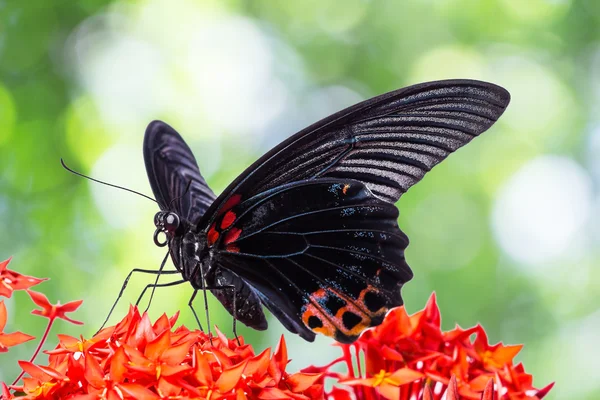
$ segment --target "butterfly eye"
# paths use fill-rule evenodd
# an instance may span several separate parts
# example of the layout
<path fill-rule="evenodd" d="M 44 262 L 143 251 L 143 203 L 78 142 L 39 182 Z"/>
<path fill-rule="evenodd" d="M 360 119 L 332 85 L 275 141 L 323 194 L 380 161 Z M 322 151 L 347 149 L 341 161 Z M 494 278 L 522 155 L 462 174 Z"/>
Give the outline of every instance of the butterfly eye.
<path fill-rule="evenodd" d="M 173 232 L 176 231 L 180 224 L 180 220 L 177 214 L 173 213 L 168 213 L 164 218 L 164 226 L 165 230 L 169 232 Z"/>

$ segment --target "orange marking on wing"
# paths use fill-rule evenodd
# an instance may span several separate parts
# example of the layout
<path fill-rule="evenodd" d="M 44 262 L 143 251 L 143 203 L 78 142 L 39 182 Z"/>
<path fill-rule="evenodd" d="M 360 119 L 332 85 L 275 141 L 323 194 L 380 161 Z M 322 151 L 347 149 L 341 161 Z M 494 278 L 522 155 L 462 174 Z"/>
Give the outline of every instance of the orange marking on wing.
<path fill-rule="evenodd" d="M 322 317 L 324 314 L 323 310 L 317 307 L 313 304 L 308 304 L 305 308 L 302 318 L 303 323 L 310 329 L 318 333 L 324 334 L 325 336 L 334 337 L 337 330 L 333 324 L 326 319 Z M 324 326 L 314 328 L 310 328 L 309 323 L 309 318 L 312 316 L 317 317 L 321 322 Z"/>
<path fill-rule="evenodd" d="M 232 225 L 236 218 L 236 214 L 232 211 L 228 211 L 224 216 L 221 222 L 221 228 L 222 230 L 226 229 Z"/>
<path fill-rule="evenodd" d="M 359 304 L 364 304 L 369 313 L 374 316 L 379 316 L 380 314 L 384 314 L 388 311 L 388 307 L 384 305 L 381 307 L 376 311 L 370 311 L 366 306 L 365 301 L 365 297 L 367 293 L 372 292 L 377 293 L 380 291 L 372 285 L 368 285 L 367 288 L 363 289 L 360 294 L 358 300 Z"/>
<path fill-rule="evenodd" d="M 214 223 L 213 223 L 210 228 L 207 234 L 207 241 L 209 246 L 211 246 L 218 240 L 219 236 L 219 234 L 215 229 Z"/>
<path fill-rule="evenodd" d="M 219 209 L 218 215 L 220 215 L 227 211 L 228 211 L 239 203 L 241 199 L 241 195 L 239 194 L 234 194 L 224 203 L 220 210 Z"/>
<path fill-rule="evenodd" d="M 310 297 L 314 299 L 315 300 L 323 299 L 323 298 L 327 297 L 327 293 L 325 289 L 319 288 L 321 289 L 319 289 L 311 294 Z"/>
<path fill-rule="evenodd" d="M 348 192 L 347 191 L 350 187 L 350 185 L 349 184 L 345 184 L 343 187 L 342 191 L 344 195 Z"/>
<path fill-rule="evenodd" d="M 364 305 L 364 301 L 360 300 L 356 301 L 360 306 L 357 306 L 351 302 L 349 298 L 332 288 L 325 289 L 321 288 L 309 295 L 313 302 L 306 305 L 302 316 L 302 320 L 309 329 L 327 336 L 334 337 L 338 331 L 347 336 L 358 336 L 363 331 L 371 326 L 372 320 L 370 316 L 371 314 L 367 309 L 363 309 L 360 305 Z M 346 305 L 340 308 L 335 315 L 331 315 L 325 308 L 320 305 L 319 300 L 325 300 L 330 296 L 336 296 L 344 301 Z M 347 329 L 344 324 L 343 318 L 344 312 L 351 312 L 361 318 L 361 321 L 351 329 Z M 314 328 L 309 327 L 309 318 L 312 316 L 318 317 L 323 326 Z"/>
<path fill-rule="evenodd" d="M 237 228 L 232 228 L 226 235 L 224 239 L 224 243 L 227 245 L 237 240 L 242 232 L 242 230 Z"/>

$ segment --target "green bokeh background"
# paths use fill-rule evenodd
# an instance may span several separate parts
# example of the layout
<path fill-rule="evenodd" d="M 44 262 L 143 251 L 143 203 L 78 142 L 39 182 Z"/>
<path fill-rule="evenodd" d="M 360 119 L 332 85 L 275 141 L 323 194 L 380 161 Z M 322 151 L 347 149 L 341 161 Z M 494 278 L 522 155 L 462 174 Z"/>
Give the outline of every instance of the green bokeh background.
<path fill-rule="evenodd" d="M 296 1 L 90 0 L 68 1 L 0 0 L 0 259 L 12 257 L 11 269 L 52 280 L 37 287 L 55 301 L 85 300 L 75 317 L 86 323 L 82 328 L 58 321 L 48 346 L 55 346 L 55 332 L 90 336 L 103 320 L 127 272 L 133 268 L 157 268 L 164 253 L 152 244 L 154 204 L 140 197 L 92 183 L 69 174 L 59 166 L 60 156 L 76 169 L 102 179 L 150 194 L 141 153 L 144 128 L 151 119 L 163 119 L 179 130 L 191 146 L 210 185 L 219 193 L 235 176 L 271 146 L 318 119 L 363 99 L 413 83 L 444 78 L 475 78 L 506 86 L 514 98 L 506 113 L 493 128 L 438 167 L 399 201 L 400 225 L 412 240 L 406 256 L 416 275 L 403 291 L 409 312 L 422 308 L 432 291 L 436 291 L 446 329 L 483 323 L 492 341 L 526 344 L 518 358 L 534 376 L 536 387 L 557 380 L 551 399 L 600 399 L 600 348 L 597 337 L 600 330 L 599 210 L 600 132 L 597 116 L 600 104 L 600 2 L 585 0 Z M 327 337 L 310 345 L 288 335 L 293 369 L 328 362 L 338 354 Z M 29 315 L 33 303 L 19 292 L 6 302 L 11 316 L 6 331 L 20 330 L 39 337 L 46 321 Z M 180 287 L 158 291 L 150 316 L 182 310 L 180 322 L 195 326 L 186 304 L 192 289 Z M 35 344 L 30 342 L 0 355 L 0 380 L 13 381 L 19 360 L 28 358 Z M 240 328 L 240 332 L 257 350 L 274 345 L 283 328 L 273 319 L 266 334 Z M 151 277 L 135 276 L 111 322 L 118 320 Z M 215 300 L 210 298 L 213 320 L 229 335 L 231 319 Z"/>

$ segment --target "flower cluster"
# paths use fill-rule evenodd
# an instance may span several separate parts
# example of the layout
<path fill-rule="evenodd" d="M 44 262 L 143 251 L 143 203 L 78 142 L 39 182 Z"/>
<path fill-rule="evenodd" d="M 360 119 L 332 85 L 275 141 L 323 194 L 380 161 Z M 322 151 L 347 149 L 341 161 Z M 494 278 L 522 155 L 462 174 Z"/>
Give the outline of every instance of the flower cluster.
<path fill-rule="evenodd" d="M 331 399 L 350 398 L 351 392 L 355 399 L 442 399 L 447 389 L 446 398 L 481 399 L 485 390 L 489 399 L 494 395 L 497 399 L 526 400 L 540 400 L 552 389 L 553 383 L 540 390 L 533 387 L 533 377 L 526 373 L 522 364 L 513 365 L 513 359 L 523 346 L 490 345 L 484 329 L 480 325 L 467 329 L 458 328 L 448 332 L 442 332 L 440 312 L 433 294 L 425 309 L 409 316 L 404 307 L 393 309 L 380 326 L 367 331 L 352 345 L 339 344 L 344 354 L 326 367 L 308 367 L 304 372 L 324 372 L 325 376 L 335 378 L 345 389 L 335 388 L 328 394 Z M 331 366 L 345 362 L 347 373 L 332 372 Z M 490 387 L 492 380 L 495 387 Z"/>
<path fill-rule="evenodd" d="M 194 398 L 227 399 L 300 399 L 304 400 L 323 398 L 323 385 L 315 383 L 322 377 L 317 373 L 304 373 L 288 374 L 285 369 L 288 362 L 286 345 L 283 337 L 273 355 L 268 349 L 256 355 L 250 345 L 227 338 L 220 332 L 213 338 L 198 330 L 190 330 L 182 326 L 173 330 L 178 315 L 170 318 L 163 314 L 153 325 L 145 312 L 142 316 L 136 307 L 131 306 L 127 316 L 115 326 L 104 329 L 88 340 L 59 335 L 60 342 L 56 349 L 49 351 L 49 365 L 42 366 L 27 362 L 20 362 L 21 368 L 30 375 L 23 379 L 23 386 L 13 388 L 26 394 L 22 399 L 70 399 L 74 400 L 101 399 L 151 399 L 172 398 L 183 399 Z"/>
<path fill-rule="evenodd" d="M 25 290 L 44 281 L 46 279 L 40 279 L 20 274 L 7 268 L 10 259 L 0 262 L 0 297 L 11 298 L 14 291 Z M 4 333 L 4 329 L 7 321 L 7 310 L 3 300 L 0 303 L 0 352 L 7 352 L 9 347 L 15 346 L 30 340 L 34 339 L 34 337 L 20 332 Z"/>
<path fill-rule="evenodd" d="M 448 332 L 442 332 L 440 313 L 433 295 L 425 309 L 409 316 L 403 307 L 391 310 L 381 325 L 368 330 L 352 345 L 338 344 L 343 355 L 324 367 L 310 367 L 293 374 L 286 372 L 288 361 L 286 344 L 282 337 L 275 351 L 268 349 L 258 354 L 241 339 L 227 339 L 218 329 L 216 337 L 182 326 L 175 328 L 178 315 L 168 318 L 165 314 L 153 323 L 133 305 L 124 319 L 114 326 L 103 329 L 90 339 L 58 335 L 59 343 L 54 350 L 47 351 L 48 365 L 35 364 L 35 360 L 47 338 L 54 321 L 59 318 L 75 324 L 82 324 L 66 316 L 77 309 L 83 301 L 75 301 L 64 304 L 51 304 L 45 295 L 29 289 L 44 280 L 23 275 L 7 269 L 8 261 L 0 262 L 0 296 L 10 297 L 15 290 L 26 290 L 34 303 L 40 307 L 31 313 L 48 319 L 48 324 L 37 347 L 29 361 L 20 361 L 21 373 L 11 385 L 1 383 L 0 399 L 68 399 L 72 400 L 169 399 L 221 399 L 308 400 L 317 399 L 340 400 L 381 400 L 385 399 L 416 400 L 540 400 L 551 390 L 552 384 L 542 389 L 534 389 L 532 376 L 526 373 L 522 364 L 514 364 L 513 360 L 522 346 L 490 345 L 484 329 L 480 325 L 467 329 L 458 328 Z M 0 352 L 34 338 L 21 332 L 3 333 L 7 318 L 4 302 L 0 300 Z M 335 385 L 329 392 L 325 392 L 325 379 L 335 379 Z M 339 365 L 346 366 L 346 373 L 335 372 L 333 368 Z"/>

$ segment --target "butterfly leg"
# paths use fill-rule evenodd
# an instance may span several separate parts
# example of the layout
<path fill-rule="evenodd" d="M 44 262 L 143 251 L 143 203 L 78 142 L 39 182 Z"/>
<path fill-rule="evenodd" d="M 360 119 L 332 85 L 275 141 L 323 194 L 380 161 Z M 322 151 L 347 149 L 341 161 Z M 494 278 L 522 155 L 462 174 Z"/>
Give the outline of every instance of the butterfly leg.
<path fill-rule="evenodd" d="M 236 340 L 241 347 L 241 343 L 237 334 L 236 322 L 237 322 L 236 293 L 236 289 L 235 285 L 224 285 L 222 286 L 208 286 L 204 288 L 207 290 L 227 290 L 231 289 L 233 292 L 232 300 L 233 302 L 232 312 L 233 320 L 232 330 Z"/>
<path fill-rule="evenodd" d="M 210 319 L 208 306 L 207 293 L 207 289 L 205 281 L 205 277 L 202 268 L 199 268 L 201 275 L 202 288 L 204 300 L 206 318 L 207 320 L 207 324 L 208 334 L 211 345 L 212 345 L 212 334 L 210 328 Z"/>
<path fill-rule="evenodd" d="M 163 259 L 163 260 L 157 274 L 156 273 L 156 278 L 154 283 L 155 285 L 157 284 L 166 262 L 169 256 L 169 252 L 167 252 L 167 253 Z M 145 312 L 147 312 L 150 306 L 155 292 L 156 286 L 154 286 L 152 290 L 148 304 L 144 311 Z"/>
<path fill-rule="evenodd" d="M 197 294 L 198 290 L 196 288 L 193 293 L 188 303 L 188 305 L 191 309 L 194 316 L 201 331 L 204 332 L 199 318 L 193 306 L 193 302 Z"/>
<path fill-rule="evenodd" d="M 134 272 L 138 272 L 148 274 L 156 274 L 158 278 L 162 274 L 179 274 L 180 272 L 176 270 L 172 271 L 161 271 L 167 258 L 165 258 L 159 270 L 134 269 L 130 271 L 125 280 L 120 290 L 118 295 L 102 325 L 98 330 L 96 334 L 101 330 L 102 330 L 108 321 L 114 310 L 118 302 L 122 296 L 126 287 L 127 287 L 128 283 Z"/>
<path fill-rule="evenodd" d="M 151 288 L 162 287 L 166 287 L 175 286 L 186 282 L 188 282 L 184 279 L 176 281 L 167 283 L 155 284 L 148 284 L 144 289 L 138 298 L 138 299 L 135 304 L 137 307 L 138 305 L 142 299 L 146 291 Z"/>

